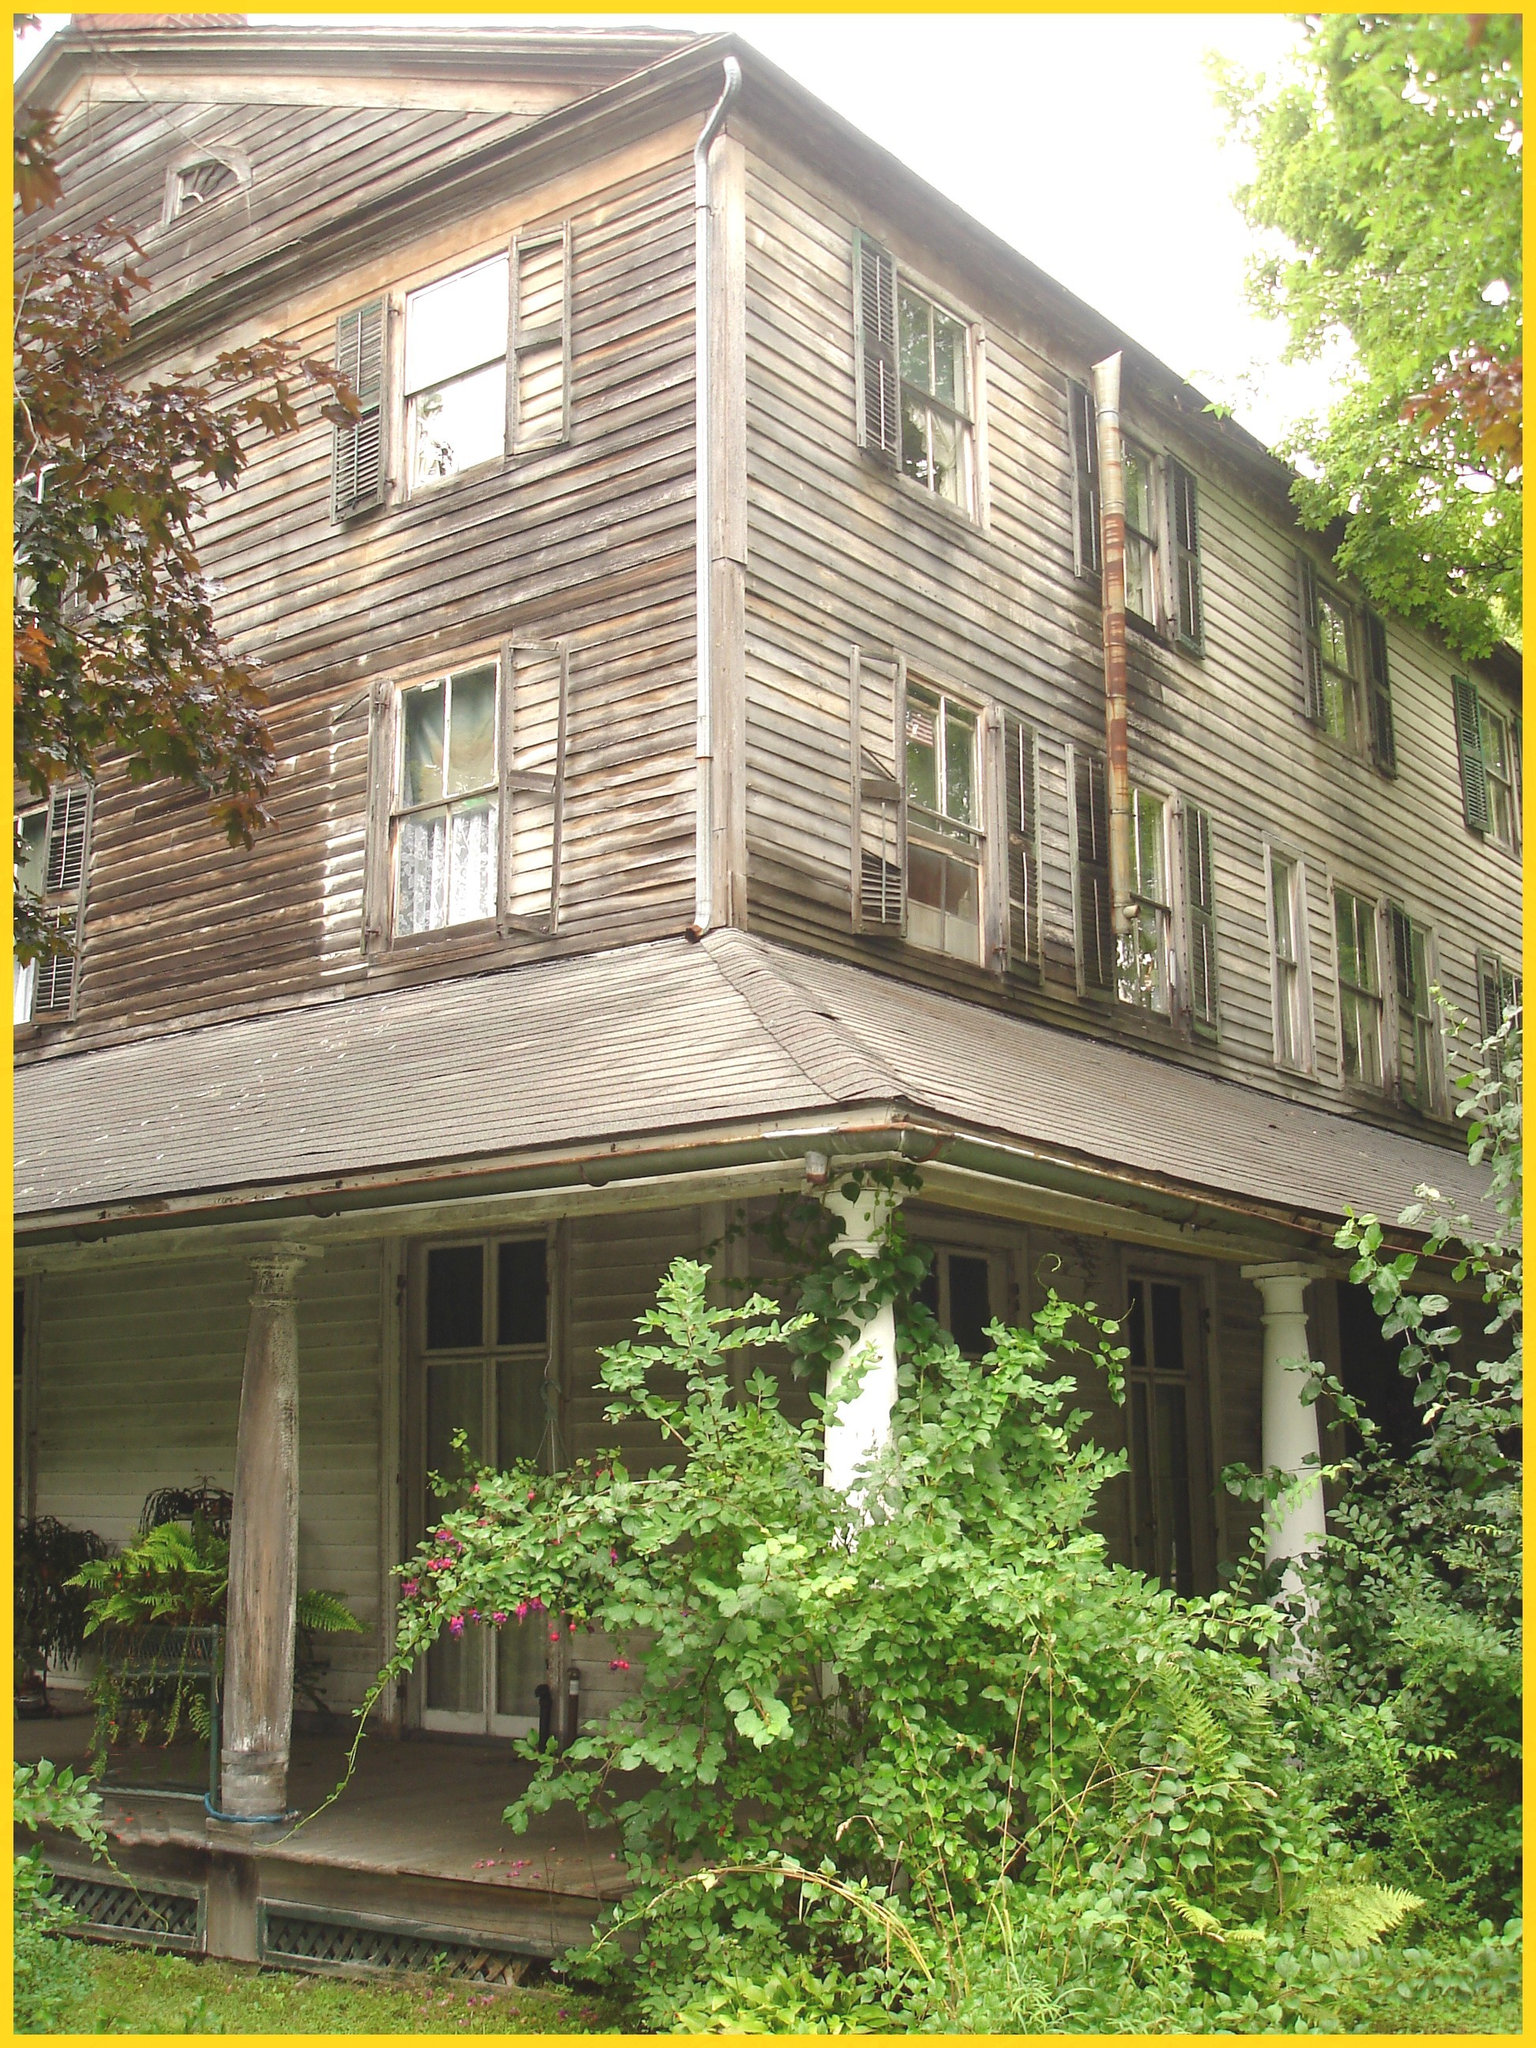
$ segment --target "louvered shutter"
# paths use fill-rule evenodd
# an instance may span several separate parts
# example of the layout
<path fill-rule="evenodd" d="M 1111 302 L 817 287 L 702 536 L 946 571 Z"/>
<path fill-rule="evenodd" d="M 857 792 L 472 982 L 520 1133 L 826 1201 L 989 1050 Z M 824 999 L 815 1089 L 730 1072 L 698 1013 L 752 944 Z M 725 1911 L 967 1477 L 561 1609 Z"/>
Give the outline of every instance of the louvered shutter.
<path fill-rule="evenodd" d="M 1459 756 L 1465 821 L 1470 828 L 1485 833 L 1491 829 L 1491 816 L 1483 752 L 1477 692 L 1469 680 L 1463 677 L 1452 677 L 1454 715 Z"/>
<path fill-rule="evenodd" d="M 1010 967 L 1029 965 L 1037 961 L 1039 944 L 1038 861 L 1036 821 L 1036 765 L 1035 736 L 1031 728 L 1012 715 L 1004 715 L 1003 728 L 1006 830 L 1007 915 L 1007 954 Z"/>
<path fill-rule="evenodd" d="M 1365 612 L 1364 623 L 1371 755 L 1376 766 L 1389 773 L 1396 772 L 1395 741 L 1385 628 L 1381 619 L 1373 613 Z"/>
<path fill-rule="evenodd" d="M 1415 970 L 1412 920 L 1399 905 L 1392 903 L 1389 908 L 1397 1015 L 1398 1065 L 1397 1079 L 1399 1100 L 1413 1106 L 1420 1098 L 1415 1022 L 1419 994 Z"/>
<path fill-rule="evenodd" d="M 1201 572 L 1197 486 L 1193 475 L 1176 462 L 1169 463 L 1175 604 L 1175 636 L 1179 645 L 1192 653 L 1203 652 L 1203 593 Z"/>
<path fill-rule="evenodd" d="M 1111 992 L 1115 983 L 1115 961 L 1109 857 L 1109 831 L 1104 759 L 1085 749 L 1074 754 L 1074 776 L 1079 959 L 1083 986 L 1088 990 Z"/>
<path fill-rule="evenodd" d="M 1503 1019 L 1502 979 L 1498 960 L 1492 956 L 1480 953 L 1477 957 L 1477 972 L 1479 988 L 1481 1035 L 1485 1041 L 1495 1036 L 1501 1028 Z"/>
<path fill-rule="evenodd" d="M 906 922 L 906 788 L 904 768 L 905 672 L 901 657 L 871 653 L 856 647 L 851 651 L 850 676 L 852 782 L 852 915 L 855 930 L 901 934 Z"/>
<path fill-rule="evenodd" d="M 88 785 L 75 785 L 54 792 L 50 801 L 43 881 L 43 909 L 68 939 L 68 949 L 36 962 L 31 1008 L 33 1017 L 68 1015 L 74 1001 L 82 927 L 84 890 L 93 795 Z"/>
<path fill-rule="evenodd" d="M 512 371 L 507 383 L 508 445 L 515 453 L 566 442 L 570 434 L 570 234 L 568 222 L 557 229 L 514 237 L 510 266 L 511 293 L 510 324 Z"/>
<path fill-rule="evenodd" d="M 1304 705 L 1307 718 L 1319 727 L 1325 723 L 1325 698 L 1316 573 L 1311 561 L 1305 556 L 1298 556 L 1299 597 L 1302 633 Z"/>
<path fill-rule="evenodd" d="M 498 878 L 499 924 L 502 930 L 551 934 L 558 925 L 567 724 L 568 654 L 564 642 L 515 642 L 506 650 L 502 716 L 501 843 Z"/>
<path fill-rule="evenodd" d="M 44 886 L 49 893 L 78 890 L 84 871 L 90 794 L 82 785 L 54 792 L 50 808 L 48 851 Z"/>
<path fill-rule="evenodd" d="M 332 510 L 337 519 L 382 505 L 385 485 L 384 432 L 386 300 L 380 298 L 339 317 L 336 324 L 335 364 L 347 375 L 359 402 L 359 417 L 346 425 L 333 425 Z"/>
<path fill-rule="evenodd" d="M 1086 387 L 1074 381 L 1068 381 L 1069 442 L 1073 472 L 1075 572 L 1080 576 L 1100 573 L 1100 506 L 1096 420 L 1092 395 Z"/>
<path fill-rule="evenodd" d="M 1193 1028 L 1203 1035 L 1214 1035 L 1218 1028 L 1219 1005 L 1211 825 L 1208 813 L 1187 803 L 1182 814 L 1185 864 L 1185 899 L 1189 946 L 1190 1015 Z"/>
<path fill-rule="evenodd" d="M 900 425 L 895 262 L 888 252 L 862 232 L 855 232 L 855 329 L 860 445 L 894 467 L 900 454 Z"/>

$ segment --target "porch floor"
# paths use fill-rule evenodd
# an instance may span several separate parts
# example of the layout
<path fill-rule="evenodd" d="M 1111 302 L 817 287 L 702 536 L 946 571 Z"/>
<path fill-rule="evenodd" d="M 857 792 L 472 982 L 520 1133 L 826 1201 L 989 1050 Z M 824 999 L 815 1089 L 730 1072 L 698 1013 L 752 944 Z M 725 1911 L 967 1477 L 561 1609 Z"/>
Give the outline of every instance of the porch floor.
<path fill-rule="evenodd" d="M 616 1829 L 592 1830 L 566 1806 L 534 1819 L 525 1835 L 517 1836 L 501 1821 L 503 1809 L 528 1785 L 533 1767 L 510 1756 L 505 1744 L 436 1737 L 396 1739 L 382 1733 L 365 1736 L 352 1782 L 322 1813 L 315 1811 L 340 1780 L 354 1724 L 344 1720 L 333 1733 L 294 1733 L 288 1799 L 305 1819 L 255 1853 L 289 1865 L 309 1865 L 508 1888 L 596 1903 L 610 1901 L 626 1889 Z M 206 1782 L 206 1753 L 200 1744 L 179 1740 L 169 1747 L 135 1751 L 130 1762 L 110 1765 L 103 1788 L 109 1833 L 123 1848 L 201 1848 L 207 1843 L 200 1786 Z M 60 1710 L 49 1718 L 15 1723 L 16 1760 L 81 1764 L 88 1751 L 92 1717 L 55 1695 Z"/>

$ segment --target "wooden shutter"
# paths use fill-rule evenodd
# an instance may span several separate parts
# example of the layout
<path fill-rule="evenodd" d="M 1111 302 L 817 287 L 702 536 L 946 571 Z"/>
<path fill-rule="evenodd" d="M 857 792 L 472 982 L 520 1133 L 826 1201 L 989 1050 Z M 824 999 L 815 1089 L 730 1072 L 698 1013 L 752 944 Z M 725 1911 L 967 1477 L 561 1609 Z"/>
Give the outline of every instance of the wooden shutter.
<path fill-rule="evenodd" d="M 36 961 L 31 1010 L 33 1017 L 69 1015 L 76 991 L 92 808 L 92 789 L 85 783 L 54 791 L 50 799 L 43 879 L 43 909 L 67 940 L 67 949 Z"/>
<path fill-rule="evenodd" d="M 1109 833 L 1104 758 L 1086 749 L 1074 752 L 1074 808 L 1079 962 L 1084 989 L 1111 993 L 1115 985 L 1115 961 L 1109 857 Z"/>
<path fill-rule="evenodd" d="M 1074 501 L 1074 565 L 1077 575 L 1097 575 L 1100 570 L 1100 509 L 1097 437 L 1094 404 L 1090 390 L 1075 381 L 1069 381 L 1067 390 L 1070 452 L 1072 465 Z"/>
<path fill-rule="evenodd" d="M 1021 967 L 1038 961 L 1040 917 L 1039 901 L 1035 739 L 1034 730 L 1009 713 L 1002 720 L 1004 767 L 1006 840 L 1007 962 L 1010 967 Z"/>
<path fill-rule="evenodd" d="M 386 302 L 382 297 L 337 318 L 335 361 L 351 382 L 361 408 L 357 419 L 349 424 L 333 426 L 332 512 L 339 519 L 383 504 L 385 484 L 384 433 Z"/>
<path fill-rule="evenodd" d="M 369 795 L 366 834 L 362 940 L 364 953 L 386 945 L 392 923 L 393 865 L 391 819 L 395 795 L 396 760 L 395 729 L 397 694 L 390 684 L 379 680 L 369 690 L 368 776 Z"/>
<path fill-rule="evenodd" d="M 1397 1018 L 1397 1083 L 1400 1102 L 1412 1106 L 1418 1104 L 1421 1096 L 1415 1025 L 1419 994 L 1415 972 L 1412 921 L 1400 905 L 1392 902 L 1389 907 Z"/>
<path fill-rule="evenodd" d="M 1302 631 L 1304 704 L 1306 717 L 1319 727 L 1325 723 L 1325 701 L 1316 573 L 1311 561 L 1304 555 L 1298 557 L 1299 599 Z"/>
<path fill-rule="evenodd" d="M 1210 815 L 1186 802 L 1182 814 L 1185 881 L 1185 902 L 1189 947 L 1189 996 L 1192 1027 L 1203 1035 L 1214 1035 L 1218 1029 L 1218 976 Z"/>
<path fill-rule="evenodd" d="M 862 232 L 855 231 L 855 331 L 860 445 L 894 467 L 900 455 L 900 424 L 895 263 L 889 253 Z"/>
<path fill-rule="evenodd" d="M 853 647 L 850 658 L 852 801 L 852 911 L 854 930 L 899 934 L 905 931 L 907 802 L 904 766 L 905 668 L 900 656 L 876 654 Z"/>
<path fill-rule="evenodd" d="M 1395 741 L 1385 628 L 1381 618 L 1368 610 L 1363 616 L 1369 710 L 1369 725 L 1371 756 L 1376 766 L 1389 773 L 1396 773 Z"/>
<path fill-rule="evenodd" d="M 498 878 L 498 920 L 500 930 L 551 934 L 557 929 L 563 825 L 564 768 L 567 737 L 568 655 L 564 642 L 515 642 L 506 649 L 502 690 L 501 841 Z"/>
<path fill-rule="evenodd" d="M 1468 679 L 1457 676 L 1452 679 L 1454 714 L 1459 756 L 1465 821 L 1470 828 L 1485 833 L 1491 829 L 1491 813 L 1483 753 L 1477 691 Z"/>
<path fill-rule="evenodd" d="M 514 237 L 510 263 L 510 333 L 511 367 L 507 385 L 508 447 L 515 453 L 563 443 L 570 437 L 570 223 L 554 229 Z"/>
<path fill-rule="evenodd" d="M 1203 652 L 1203 603 L 1196 480 L 1182 465 L 1170 459 L 1170 523 L 1175 605 L 1175 636 L 1178 644 L 1189 652 Z"/>

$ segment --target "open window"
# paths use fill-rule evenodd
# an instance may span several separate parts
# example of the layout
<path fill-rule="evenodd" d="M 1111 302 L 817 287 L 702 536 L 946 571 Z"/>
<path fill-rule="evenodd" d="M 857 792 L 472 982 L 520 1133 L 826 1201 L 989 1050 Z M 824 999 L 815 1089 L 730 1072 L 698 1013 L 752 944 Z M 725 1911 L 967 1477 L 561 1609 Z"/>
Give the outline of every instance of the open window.
<path fill-rule="evenodd" d="M 1266 850 L 1268 877 L 1268 922 L 1271 960 L 1274 1055 L 1276 1065 L 1300 1073 L 1311 1073 L 1314 1063 L 1305 881 L 1302 863 L 1295 857 L 1272 847 Z"/>
<path fill-rule="evenodd" d="M 1130 930 L 1119 942 L 1117 952 L 1116 993 L 1118 1000 L 1134 1007 L 1166 1015 L 1170 1012 L 1172 996 L 1172 899 L 1169 878 L 1168 839 L 1168 806 L 1163 798 L 1133 784 L 1131 791 L 1132 910 Z M 1214 987 L 1211 992 L 1214 1017 Z"/>
<path fill-rule="evenodd" d="M 940 687 L 910 682 L 905 697 L 905 769 L 907 812 L 907 937 L 914 943 L 977 964 L 982 963 L 985 844 L 980 747 L 981 714 Z"/>

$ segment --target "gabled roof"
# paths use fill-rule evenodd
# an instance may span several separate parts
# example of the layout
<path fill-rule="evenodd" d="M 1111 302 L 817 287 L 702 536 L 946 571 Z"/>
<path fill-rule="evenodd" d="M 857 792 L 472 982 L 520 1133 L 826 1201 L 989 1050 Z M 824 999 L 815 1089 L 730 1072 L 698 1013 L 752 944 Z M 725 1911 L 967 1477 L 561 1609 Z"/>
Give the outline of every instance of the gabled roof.
<path fill-rule="evenodd" d="M 911 1120 L 942 1136 L 1025 1149 L 1046 1184 L 1066 1170 L 1123 1201 L 1181 1193 L 1250 1215 L 1330 1231 L 1350 1205 L 1393 1218 L 1429 1179 L 1459 1207 L 1477 1206 L 1485 1189 L 1461 1153 L 728 930 L 695 944 L 672 939 L 383 992 L 36 1062 L 16 1074 L 16 1206 L 22 1230 L 200 1207 L 244 1210 L 303 1191 L 315 1197 L 383 1180 L 397 1199 L 452 1195 L 465 1180 L 533 1166 L 563 1146 L 636 1153 L 658 1138 L 687 1138 L 697 1152 L 770 1126 L 811 1146 L 816 1128 L 858 1120 L 866 1130 Z"/>

